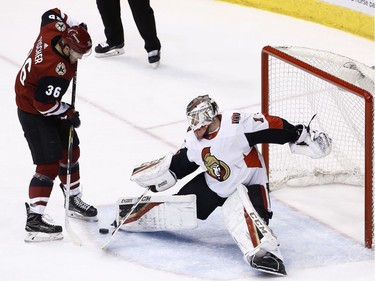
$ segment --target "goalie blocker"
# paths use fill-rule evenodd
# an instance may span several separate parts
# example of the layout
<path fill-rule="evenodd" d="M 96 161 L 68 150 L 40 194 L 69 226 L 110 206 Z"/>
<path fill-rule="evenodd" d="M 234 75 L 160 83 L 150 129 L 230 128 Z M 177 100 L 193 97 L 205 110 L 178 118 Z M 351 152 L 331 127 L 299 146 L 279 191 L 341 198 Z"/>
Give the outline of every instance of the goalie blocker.
<path fill-rule="evenodd" d="M 152 192 L 157 192 L 164 191 L 175 185 L 177 181 L 175 174 L 169 170 L 173 155 L 171 152 L 162 158 L 148 162 L 146 162 L 134 168 L 133 172 L 130 179 L 135 182 L 139 185 L 143 187 L 150 187 Z"/>
<path fill-rule="evenodd" d="M 144 232 L 147 231 L 161 231 L 166 230 L 189 229 L 197 227 L 196 195 L 176 195 L 174 196 L 144 196 L 139 204 L 126 220 L 124 224 L 119 228 L 123 230 Z M 135 167 L 130 179 L 142 187 L 149 188 L 154 192 L 164 191 L 173 186 L 177 181 L 176 176 L 169 169 L 173 157 L 173 153 L 168 153 L 167 155 L 159 159 L 143 163 Z M 122 198 L 118 199 L 119 211 L 116 221 L 116 226 L 127 215 L 132 206 L 137 202 L 138 198 L 128 198 Z"/>

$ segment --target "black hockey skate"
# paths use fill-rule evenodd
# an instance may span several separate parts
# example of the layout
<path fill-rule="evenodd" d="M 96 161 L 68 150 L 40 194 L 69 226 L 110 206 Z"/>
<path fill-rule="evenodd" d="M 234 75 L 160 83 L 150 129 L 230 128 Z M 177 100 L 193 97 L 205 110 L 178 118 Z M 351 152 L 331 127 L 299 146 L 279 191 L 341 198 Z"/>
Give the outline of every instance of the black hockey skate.
<path fill-rule="evenodd" d="M 120 55 L 124 53 L 124 48 L 123 50 L 124 44 L 124 43 L 116 45 L 110 45 L 106 42 L 105 42 L 98 44 L 95 48 L 95 56 L 99 58 Z"/>
<path fill-rule="evenodd" d="M 285 276 L 287 275 L 283 261 L 276 257 L 276 256 L 269 252 L 267 252 L 264 256 L 258 257 L 254 255 L 248 258 L 248 261 L 251 267 L 257 270 L 268 273 L 281 276 Z"/>
<path fill-rule="evenodd" d="M 154 50 L 148 53 L 148 60 L 152 67 L 157 68 L 159 66 L 160 62 L 160 51 L 158 50 Z"/>
<path fill-rule="evenodd" d="M 68 216 L 72 217 L 73 218 L 81 219 L 87 221 L 94 222 L 98 221 L 97 214 L 98 213 L 96 208 L 86 203 L 81 199 L 79 195 L 74 195 L 76 196 L 70 196 L 69 201 Z M 65 188 L 63 184 L 60 184 L 60 188 L 61 188 L 63 192 L 65 198 Z M 64 205 L 65 207 L 65 202 Z"/>
<path fill-rule="evenodd" d="M 30 207 L 28 203 L 25 203 L 26 207 L 27 219 L 25 229 L 27 233 L 25 240 L 25 242 L 37 242 L 57 240 L 63 239 L 62 231 L 62 227 L 58 225 L 55 225 L 44 220 L 44 215 L 30 212 Z"/>

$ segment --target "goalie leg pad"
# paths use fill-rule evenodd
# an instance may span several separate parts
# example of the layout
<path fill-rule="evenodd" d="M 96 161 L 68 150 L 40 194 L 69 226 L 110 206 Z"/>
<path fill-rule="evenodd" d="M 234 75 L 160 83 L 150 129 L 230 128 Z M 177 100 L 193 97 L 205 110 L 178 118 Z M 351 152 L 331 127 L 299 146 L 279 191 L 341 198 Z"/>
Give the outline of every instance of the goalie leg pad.
<path fill-rule="evenodd" d="M 282 260 L 282 256 L 279 250 L 279 243 L 272 231 L 256 211 L 248 196 L 247 188 L 243 184 L 239 185 L 234 193 L 228 197 L 222 208 L 224 221 L 228 230 L 244 255 L 244 260 L 249 263 L 249 257 L 256 255 L 263 255 L 268 252 L 270 252 Z"/>
<path fill-rule="evenodd" d="M 182 196 L 145 196 L 134 211 L 121 227 L 121 230 L 139 232 L 148 232 L 172 230 L 187 229 L 192 229 L 197 227 L 196 200 L 196 195 L 184 195 Z M 139 198 L 121 198 L 118 200 L 119 208 L 119 212 L 117 218 L 117 225 L 123 217 L 125 217 L 135 202 Z"/>

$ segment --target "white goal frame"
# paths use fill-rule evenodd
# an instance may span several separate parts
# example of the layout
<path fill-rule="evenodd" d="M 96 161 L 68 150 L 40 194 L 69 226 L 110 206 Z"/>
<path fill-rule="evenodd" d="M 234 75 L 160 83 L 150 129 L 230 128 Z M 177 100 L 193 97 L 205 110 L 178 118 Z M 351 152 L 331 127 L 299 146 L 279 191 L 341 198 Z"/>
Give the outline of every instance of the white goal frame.
<path fill-rule="evenodd" d="M 281 111 L 275 110 L 271 107 L 274 100 L 271 96 L 277 94 L 275 90 L 271 88 L 273 84 L 271 73 L 273 65 L 271 60 L 278 60 L 291 67 L 308 74 L 323 80 L 333 86 L 344 90 L 347 94 L 350 93 L 363 100 L 363 111 L 364 125 L 361 129 L 363 134 L 363 158 L 363 170 L 359 182 L 353 184 L 364 186 L 364 215 L 365 235 L 364 239 L 366 248 L 372 248 L 374 240 L 374 193 L 373 188 L 374 136 L 374 111 L 373 98 L 374 90 L 372 85 L 370 88 L 362 87 L 346 77 L 331 73 L 318 65 L 315 65 L 309 61 L 299 57 L 298 52 L 303 52 L 306 50 L 310 52 L 316 51 L 318 57 L 325 54 L 335 57 L 346 59 L 351 62 L 356 62 L 343 56 L 323 51 L 297 47 L 277 47 L 265 46 L 262 50 L 261 58 L 262 76 L 262 112 L 266 114 L 277 115 L 288 119 Z M 269 144 L 262 144 L 262 151 L 270 177 L 270 184 L 271 190 L 278 188 L 285 182 L 281 181 L 277 183 L 272 183 L 272 174 L 275 169 L 269 165 L 273 155 Z M 287 48 L 294 48 L 297 50 L 296 55 Z M 373 85 L 374 78 L 370 73 L 369 78 Z M 296 100 L 298 95 L 302 94 L 296 91 Z M 286 91 L 293 92 L 293 87 Z M 310 120 L 301 120 L 300 122 L 307 122 Z M 330 182 L 325 181 L 320 184 L 326 184 Z M 330 122 L 330 120 L 324 120 L 324 122 Z M 336 142 L 333 138 L 333 146 Z M 291 178 L 286 176 L 288 181 Z M 339 183 L 349 183 L 344 181 Z M 281 169 L 285 167 L 277 167 Z M 288 93 L 292 95 L 295 93 Z"/>

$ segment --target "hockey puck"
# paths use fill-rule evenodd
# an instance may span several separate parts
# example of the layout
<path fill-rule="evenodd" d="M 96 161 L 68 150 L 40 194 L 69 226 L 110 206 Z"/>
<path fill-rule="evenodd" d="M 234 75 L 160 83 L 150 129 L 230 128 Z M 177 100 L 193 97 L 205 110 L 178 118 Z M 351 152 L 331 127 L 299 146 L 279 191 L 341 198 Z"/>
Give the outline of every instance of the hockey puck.
<path fill-rule="evenodd" d="M 100 228 L 99 231 L 100 234 L 108 234 L 109 233 L 109 229 L 107 228 Z"/>

